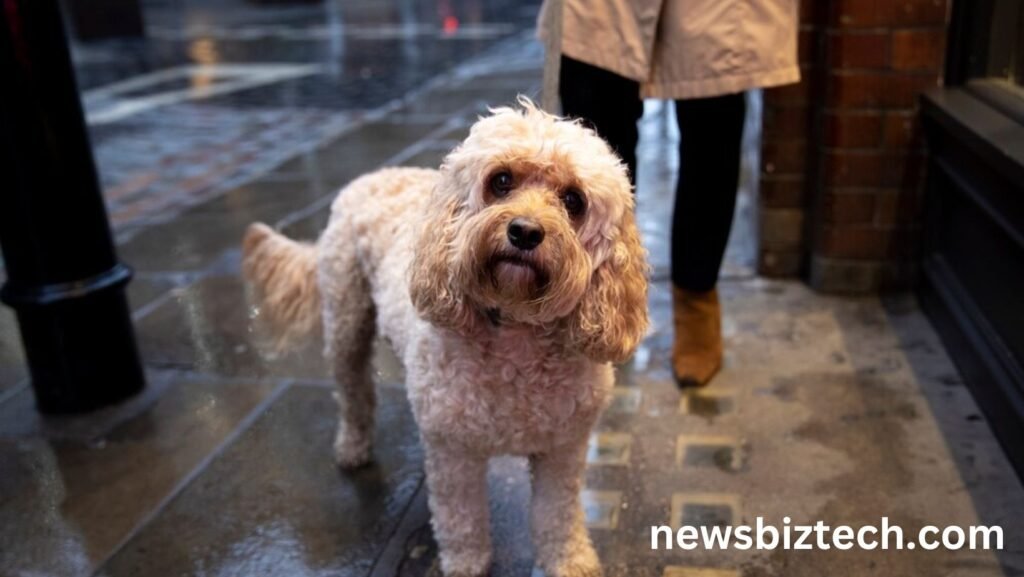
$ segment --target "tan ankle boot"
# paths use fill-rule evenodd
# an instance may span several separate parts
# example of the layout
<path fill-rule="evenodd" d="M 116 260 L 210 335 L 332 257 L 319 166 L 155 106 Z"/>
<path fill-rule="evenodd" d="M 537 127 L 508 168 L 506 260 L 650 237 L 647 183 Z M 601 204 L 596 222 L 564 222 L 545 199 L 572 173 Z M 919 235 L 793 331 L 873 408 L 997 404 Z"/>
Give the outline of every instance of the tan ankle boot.
<path fill-rule="evenodd" d="M 673 286 L 674 347 L 672 359 L 675 378 L 680 387 L 704 386 L 721 367 L 722 357 L 721 314 L 717 290 L 700 293 L 689 291 Z"/>

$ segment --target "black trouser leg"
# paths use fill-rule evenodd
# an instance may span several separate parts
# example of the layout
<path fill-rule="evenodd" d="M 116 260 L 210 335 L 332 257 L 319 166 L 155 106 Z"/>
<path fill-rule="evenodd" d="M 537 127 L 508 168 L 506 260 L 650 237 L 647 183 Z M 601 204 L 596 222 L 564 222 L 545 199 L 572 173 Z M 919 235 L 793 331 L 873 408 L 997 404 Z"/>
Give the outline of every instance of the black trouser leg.
<path fill-rule="evenodd" d="M 680 132 L 679 155 L 679 174 L 672 229 L 672 278 L 677 287 L 696 292 L 705 292 L 715 287 L 731 227 L 739 180 L 741 142 L 745 115 L 745 98 L 743 92 L 719 97 L 676 101 L 677 120 Z"/>
<path fill-rule="evenodd" d="M 636 148 L 639 136 L 637 124 L 643 113 L 643 102 L 640 96 L 639 83 L 602 69 L 562 55 L 560 71 L 560 85 L 559 90 L 564 114 L 569 117 L 581 119 L 605 139 L 628 166 L 631 180 L 634 184 L 637 165 Z"/>

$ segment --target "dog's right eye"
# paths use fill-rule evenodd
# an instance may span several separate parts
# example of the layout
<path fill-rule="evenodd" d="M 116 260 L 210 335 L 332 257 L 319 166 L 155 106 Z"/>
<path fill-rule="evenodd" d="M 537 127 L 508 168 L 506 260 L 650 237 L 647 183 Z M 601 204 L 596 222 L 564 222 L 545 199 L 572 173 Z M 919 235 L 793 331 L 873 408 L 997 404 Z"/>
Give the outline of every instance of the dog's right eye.
<path fill-rule="evenodd" d="M 504 197 L 513 189 L 514 181 L 512 174 L 507 171 L 502 171 L 495 174 L 490 178 L 489 187 L 492 194 L 496 197 Z"/>

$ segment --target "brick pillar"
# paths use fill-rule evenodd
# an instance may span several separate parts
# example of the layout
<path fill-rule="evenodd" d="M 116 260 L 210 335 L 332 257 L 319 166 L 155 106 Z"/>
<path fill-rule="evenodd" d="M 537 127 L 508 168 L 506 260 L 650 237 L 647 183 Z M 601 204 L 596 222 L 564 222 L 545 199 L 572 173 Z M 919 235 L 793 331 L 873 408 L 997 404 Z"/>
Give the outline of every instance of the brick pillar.
<path fill-rule="evenodd" d="M 766 90 L 761 202 L 761 273 L 791 275 L 799 268 L 814 288 L 826 292 L 860 293 L 907 285 L 913 277 L 919 244 L 920 212 L 924 162 L 917 107 L 919 92 L 940 82 L 945 47 L 948 0 L 834 0 L 802 3 L 807 12 L 800 42 L 806 44 L 803 89 Z M 802 134 L 795 134 L 784 119 L 796 105 L 783 97 L 783 91 L 808 94 Z M 806 152 L 802 163 L 785 156 L 798 153 L 801 145 Z M 793 256 L 793 231 L 797 226 L 802 234 Z M 786 152 L 783 142 L 799 143 Z"/>
<path fill-rule="evenodd" d="M 759 247 L 758 270 L 761 275 L 773 277 L 796 277 L 801 270 L 805 246 L 806 209 L 814 173 L 813 148 L 816 121 L 813 103 L 820 92 L 819 71 L 820 34 L 824 1 L 802 0 L 800 8 L 799 57 L 802 79 L 800 83 L 764 91 L 761 170 L 759 200 Z"/>

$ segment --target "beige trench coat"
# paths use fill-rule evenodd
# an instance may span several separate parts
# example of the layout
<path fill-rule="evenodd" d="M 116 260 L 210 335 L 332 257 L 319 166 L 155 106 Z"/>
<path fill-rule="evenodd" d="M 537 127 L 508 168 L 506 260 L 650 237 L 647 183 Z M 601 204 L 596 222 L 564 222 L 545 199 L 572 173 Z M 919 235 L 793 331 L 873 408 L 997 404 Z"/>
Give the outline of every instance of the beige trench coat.
<path fill-rule="evenodd" d="M 562 4 L 561 49 L 563 54 L 640 82 L 642 97 L 670 99 L 702 98 L 738 92 L 753 88 L 776 86 L 800 81 L 797 53 L 798 0 L 545 0 L 539 19 L 539 36 L 548 43 L 559 28 L 551 11 Z"/>

